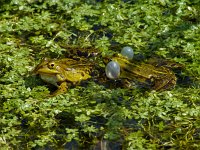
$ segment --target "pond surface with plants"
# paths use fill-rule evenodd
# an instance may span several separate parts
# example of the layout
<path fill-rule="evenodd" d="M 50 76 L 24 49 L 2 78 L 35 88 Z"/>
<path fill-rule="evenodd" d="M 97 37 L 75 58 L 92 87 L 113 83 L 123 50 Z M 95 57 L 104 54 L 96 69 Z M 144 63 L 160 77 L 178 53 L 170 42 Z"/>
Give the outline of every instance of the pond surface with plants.
<path fill-rule="evenodd" d="M 147 1 L 137 0 L 109 0 L 88 0 L 84 1 L 76 0 L 0 0 L 0 7 L 0 138 L 0 147 L 4 149 L 105 149 L 200 149 L 200 143 L 200 58 L 200 2 L 196 0 L 179 0 L 175 1 L 163 0 L 151 0 Z M 55 82 L 55 78 L 51 76 L 42 76 L 55 85 L 48 84 L 39 77 L 32 74 L 34 69 L 45 58 L 56 60 L 50 67 L 54 67 L 56 63 L 60 66 L 62 58 L 69 62 L 60 68 L 72 66 L 69 76 L 74 72 L 73 68 L 81 63 L 86 65 L 79 66 L 77 77 L 85 76 L 84 80 L 79 83 L 75 82 L 73 76 L 65 80 L 70 81 L 70 85 L 62 84 L 64 91 L 53 96 L 48 95 L 57 89 L 56 84 L 60 84 L 61 79 Z M 120 62 L 123 78 L 114 80 L 106 77 L 104 58 L 110 59 L 116 53 L 120 53 L 121 49 L 126 46 L 132 47 L 134 51 L 133 62 L 129 64 L 128 59 Z M 152 58 L 174 62 L 171 66 L 182 65 L 181 69 L 168 69 L 164 61 L 157 63 L 153 60 L 154 65 L 142 65 Z M 92 63 L 95 68 L 92 75 L 87 72 Z M 141 68 L 137 65 L 136 69 L 129 69 L 137 63 L 142 63 Z M 71 59 L 76 60 L 77 63 L 68 65 Z M 152 89 L 155 84 L 163 90 Z M 114 75 L 118 76 L 118 70 L 114 70 Z M 129 76 L 131 72 L 139 76 Z"/>

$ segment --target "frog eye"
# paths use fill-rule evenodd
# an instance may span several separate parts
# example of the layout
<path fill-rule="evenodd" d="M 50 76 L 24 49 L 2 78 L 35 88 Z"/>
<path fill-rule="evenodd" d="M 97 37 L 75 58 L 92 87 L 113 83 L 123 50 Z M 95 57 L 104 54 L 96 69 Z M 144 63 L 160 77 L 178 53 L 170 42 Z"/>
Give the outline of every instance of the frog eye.
<path fill-rule="evenodd" d="M 120 67 L 118 63 L 119 62 L 111 61 L 106 65 L 106 66 L 105 70 L 106 74 L 107 77 L 111 79 L 115 79 L 119 77 L 120 75 Z"/>
<path fill-rule="evenodd" d="M 55 67 L 55 64 L 56 63 L 52 62 L 48 64 L 48 66 L 51 70 L 52 69 Z"/>
<path fill-rule="evenodd" d="M 134 58 L 133 57 L 134 53 L 132 48 L 128 46 L 124 47 L 123 47 L 121 51 L 121 54 L 126 57 L 128 57 L 126 58 L 130 60 Z"/>

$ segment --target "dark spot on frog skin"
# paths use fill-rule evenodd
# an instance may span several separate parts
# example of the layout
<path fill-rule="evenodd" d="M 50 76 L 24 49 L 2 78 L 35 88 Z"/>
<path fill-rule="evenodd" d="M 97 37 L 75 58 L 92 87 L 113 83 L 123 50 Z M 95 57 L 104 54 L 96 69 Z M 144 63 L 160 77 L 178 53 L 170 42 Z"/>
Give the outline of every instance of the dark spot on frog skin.
<path fill-rule="evenodd" d="M 84 73 L 81 73 L 82 77 L 84 77 Z"/>
<path fill-rule="evenodd" d="M 61 73 L 60 76 L 61 78 L 65 78 L 64 77 Z"/>

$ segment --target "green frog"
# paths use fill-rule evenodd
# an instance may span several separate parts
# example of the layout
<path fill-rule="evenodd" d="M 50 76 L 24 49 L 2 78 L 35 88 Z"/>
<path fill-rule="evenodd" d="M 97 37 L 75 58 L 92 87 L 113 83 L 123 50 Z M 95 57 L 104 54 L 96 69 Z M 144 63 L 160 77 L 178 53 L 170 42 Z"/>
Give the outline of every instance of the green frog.
<path fill-rule="evenodd" d="M 92 77 L 92 70 L 95 70 L 96 66 L 94 62 L 88 61 L 88 59 L 79 57 L 81 58 L 76 58 L 50 59 L 46 59 L 48 58 L 43 59 L 41 63 L 37 65 L 33 72 L 35 74 L 39 74 L 42 80 L 55 86 L 59 88 L 52 94 L 52 96 L 66 92 L 68 88 L 71 84 L 75 85 L 79 83 L 83 80 L 86 80 Z M 167 66 L 167 62 L 162 65 L 159 64 L 160 61 L 156 63 L 156 61 L 144 62 L 140 62 L 130 61 L 120 54 L 111 56 L 113 57 L 110 59 L 119 63 L 121 72 L 120 73 L 120 79 L 125 79 L 129 81 L 133 81 L 151 87 L 149 88 L 157 91 L 164 90 L 172 88 L 176 85 L 176 81 L 177 79 L 174 73 L 170 68 L 174 66 L 179 66 L 170 64 L 170 67 Z M 102 75 L 105 76 L 105 74 Z"/>
<path fill-rule="evenodd" d="M 112 58 L 111 60 L 118 62 L 120 66 L 120 74 L 119 78 L 122 79 L 127 79 L 128 81 L 132 81 L 137 82 L 143 85 L 148 87 L 153 90 L 160 91 L 173 88 L 176 84 L 177 79 L 174 72 L 170 69 L 173 68 L 178 68 L 182 66 L 177 63 L 175 63 L 171 61 L 167 61 L 155 59 L 150 59 L 149 61 L 143 62 L 137 62 L 133 60 L 129 60 L 120 54 L 115 54 Z"/>
<path fill-rule="evenodd" d="M 89 62 L 85 59 L 82 58 L 78 59 L 67 58 L 59 59 L 52 59 L 44 58 L 41 63 L 37 65 L 35 69 L 33 70 L 33 74 L 37 75 L 38 74 L 40 75 L 41 79 L 48 83 L 49 83 L 59 88 L 50 96 L 54 96 L 63 93 L 67 91 L 69 85 L 72 84 L 74 85 L 80 83 L 80 81 L 89 79 L 91 76 L 90 74 L 94 65 L 90 62 Z"/>

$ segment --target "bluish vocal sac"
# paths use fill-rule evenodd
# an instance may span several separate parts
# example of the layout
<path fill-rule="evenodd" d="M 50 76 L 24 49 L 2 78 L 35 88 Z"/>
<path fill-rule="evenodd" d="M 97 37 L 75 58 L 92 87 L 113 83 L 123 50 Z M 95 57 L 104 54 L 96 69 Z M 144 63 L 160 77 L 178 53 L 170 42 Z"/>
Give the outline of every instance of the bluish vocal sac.
<path fill-rule="evenodd" d="M 120 66 L 118 62 L 114 61 L 110 61 L 106 66 L 105 71 L 106 72 L 106 76 L 110 79 L 117 79 L 120 75 Z"/>
<path fill-rule="evenodd" d="M 134 53 L 132 48 L 128 46 L 124 47 L 123 47 L 121 51 L 121 54 L 126 57 L 127 57 L 128 61 L 129 60 L 133 59 Z"/>

